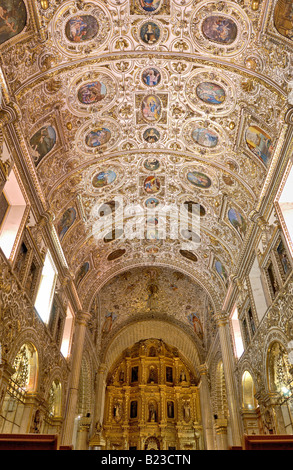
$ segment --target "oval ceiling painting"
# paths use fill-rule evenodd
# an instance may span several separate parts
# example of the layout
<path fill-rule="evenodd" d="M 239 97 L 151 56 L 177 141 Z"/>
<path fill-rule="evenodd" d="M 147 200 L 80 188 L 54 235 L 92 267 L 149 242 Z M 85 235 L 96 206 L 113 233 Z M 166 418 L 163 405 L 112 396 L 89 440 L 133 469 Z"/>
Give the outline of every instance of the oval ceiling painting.
<path fill-rule="evenodd" d="M 154 143 L 158 142 L 160 138 L 160 134 L 158 130 L 154 128 L 148 128 L 150 129 L 146 129 L 143 135 L 144 140 L 148 143 Z"/>
<path fill-rule="evenodd" d="M 86 137 L 85 142 L 86 140 L 86 145 L 91 148 L 96 148 L 104 145 L 108 143 L 111 138 L 111 132 L 109 129 L 100 127 L 94 131 L 91 131 Z"/>
<path fill-rule="evenodd" d="M 194 171 L 187 173 L 187 178 L 190 183 L 197 187 L 204 189 L 208 189 L 211 185 L 212 183 L 209 177 L 206 175 L 200 172 Z"/>
<path fill-rule="evenodd" d="M 218 273 L 222 279 L 225 283 L 226 285 L 228 281 L 228 275 L 225 268 L 220 261 L 216 261 L 215 264 L 215 268 Z"/>
<path fill-rule="evenodd" d="M 226 96 L 225 90 L 219 85 L 215 83 L 209 82 L 201 82 L 196 88 L 196 93 L 199 99 L 206 103 L 214 105 L 218 105 L 222 104 L 225 100 Z"/>
<path fill-rule="evenodd" d="M 80 43 L 86 41 L 92 40 L 97 35 L 99 30 L 99 26 L 97 21 L 95 17 L 91 15 L 80 15 L 72 18 L 67 22 L 65 29 L 65 33 L 68 40 L 74 43 Z"/>
<path fill-rule="evenodd" d="M 101 101 L 105 98 L 107 94 L 107 90 L 106 86 L 102 83 L 98 81 L 88 83 L 82 86 L 78 91 L 78 98 L 81 103 L 87 105 L 89 105 L 97 103 Z"/>
<path fill-rule="evenodd" d="M 144 11 L 149 12 L 156 12 L 160 7 L 163 0 L 138 0 L 141 7 Z"/>
<path fill-rule="evenodd" d="M 51 126 L 44 126 L 36 132 L 30 140 L 30 145 L 32 149 L 32 155 L 34 160 L 36 164 L 40 162 L 42 158 L 43 158 L 52 150 L 56 143 L 57 138 L 55 129 Z"/>
<path fill-rule="evenodd" d="M 246 141 L 249 148 L 256 156 L 262 160 L 264 164 L 267 164 L 271 157 L 272 156 L 273 148 L 271 137 L 263 130 L 256 126 L 250 126 L 246 132 Z"/>
<path fill-rule="evenodd" d="M 274 23 L 277 30 L 281 35 L 288 38 L 292 40 L 293 38 L 293 25 L 292 4 L 292 0 L 278 0 L 275 8 L 274 15 Z"/>
<path fill-rule="evenodd" d="M 194 262 L 197 262 L 198 260 L 197 256 L 191 251 L 185 250 L 180 250 L 180 252 L 181 256 L 182 256 L 187 259 Z"/>
<path fill-rule="evenodd" d="M 160 98 L 154 95 L 149 95 L 144 98 L 142 102 L 142 112 L 143 118 L 147 121 L 151 122 L 155 122 L 159 120 L 161 117 L 162 107 Z"/>
<path fill-rule="evenodd" d="M 94 176 L 93 181 L 92 179 L 92 184 L 94 188 L 102 188 L 114 182 L 115 181 L 117 176 L 115 172 L 111 170 L 107 171 L 105 171 L 101 172 Z"/>
<path fill-rule="evenodd" d="M 237 26 L 235 22 L 230 18 L 222 16 L 209 16 L 203 21 L 202 26 L 202 31 L 205 37 L 210 41 L 218 43 L 222 45 L 229 45 L 233 43 L 236 39 L 237 35 Z"/>
<path fill-rule="evenodd" d="M 201 237 L 196 233 L 190 230 L 183 230 L 182 229 L 181 234 L 185 239 L 197 244 L 200 244 L 201 240 Z"/>
<path fill-rule="evenodd" d="M 120 205 L 118 201 L 112 200 L 114 201 L 110 201 L 101 205 L 98 211 L 98 215 L 101 217 L 104 217 L 114 213 L 118 209 Z"/>
<path fill-rule="evenodd" d="M 151 194 L 153 193 L 157 193 L 160 189 L 161 186 L 158 178 L 154 176 L 150 176 L 145 180 L 144 184 L 144 188 L 146 192 Z"/>
<path fill-rule="evenodd" d="M 27 13 L 24 1 L 22 0 L 1 0 L 0 15 L 0 45 L 22 32 L 26 25 L 27 21 Z"/>
<path fill-rule="evenodd" d="M 160 166 L 160 161 L 158 159 L 150 157 L 144 162 L 144 166 L 147 170 L 154 171 L 158 170 Z"/>
<path fill-rule="evenodd" d="M 142 25 L 140 32 L 140 37 L 143 42 L 148 45 L 154 45 L 159 41 L 161 34 L 160 28 L 159 27 L 155 22 L 149 21 Z"/>
<path fill-rule="evenodd" d="M 197 128 L 192 131 L 192 138 L 195 143 L 207 148 L 213 148 L 217 146 L 219 140 L 218 136 L 214 131 L 203 128 Z"/>
<path fill-rule="evenodd" d="M 108 257 L 108 261 L 112 261 L 118 259 L 123 256 L 126 252 L 126 250 L 124 249 L 120 249 L 118 250 L 117 250 L 111 253 Z"/>
<path fill-rule="evenodd" d="M 149 197 L 145 203 L 145 207 L 146 205 L 147 209 L 150 209 L 151 210 L 156 208 L 160 203 L 158 199 L 154 198 L 151 197 L 150 199 Z"/>
<path fill-rule="evenodd" d="M 152 87 L 156 86 L 160 83 L 161 79 L 161 74 L 159 70 L 155 68 L 151 67 L 147 69 L 142 73 L 142 77 L 143 83 L 147 86 Z"/>

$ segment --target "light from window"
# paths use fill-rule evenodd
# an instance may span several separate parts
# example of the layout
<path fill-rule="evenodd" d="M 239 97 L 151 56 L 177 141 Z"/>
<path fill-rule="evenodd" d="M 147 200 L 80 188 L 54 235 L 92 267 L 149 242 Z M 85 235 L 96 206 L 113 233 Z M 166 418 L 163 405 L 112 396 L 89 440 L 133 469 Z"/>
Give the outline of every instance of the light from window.
<path fill-rule="evenodd" d="M 243 342 L 241 332 L 240 323 L 238 317 L 238 310 L 236 306 L 235 306 L 232 313 L 231 318 L 231 322 L 233 334 L 234 338 L 235 354 L 237 358 L 240 358 L 244 350 Z"/>
<path fill-rule="evenodd" d="M 61 347 L 61 351 L 62 355 L 66 358 L 69 357 L 70 353 L 71 344 L 72 334 L 73 316 L 74 317 L 72 309 L 70 305 L 69 305 L 67 309 L 67 311 L 65 323 L 64 327 L 63 336 Z"/>
<path fill-rule="evenodd" d="M 287 170 L 285 177 L 281 185 L 280 191 L 276 201 L 277 203 L 277 208 L 285 236 L 289 246 L 292 256 L 293 254 L 293 170 L 292 163 L 290 163 Z"/>
<path fill-rule="evenodd" d="M 0 203 L 0 246 L 7 259 L 9 259 L 24 215 L 26 207 L 26 202 L 19 185 L 14 171 L 12 170 L 6 183 L 3 190 L 3 194 Z"/>
<path fill-rule="evenodd" d="M 40 316 L 44 323 L 48 324 L 54 293 L 57 276 L 57 271 L 51 256 L 49 252 L 48 252 L 45 259 L 38 291 L 35 303 L 35 308 Z"/>

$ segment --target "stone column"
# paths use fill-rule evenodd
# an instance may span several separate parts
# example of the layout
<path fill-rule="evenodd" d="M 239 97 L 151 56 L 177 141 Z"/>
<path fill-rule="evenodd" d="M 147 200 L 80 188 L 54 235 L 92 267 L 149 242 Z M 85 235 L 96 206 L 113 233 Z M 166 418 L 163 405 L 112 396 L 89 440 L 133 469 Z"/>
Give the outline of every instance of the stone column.
<path fill-rule="evenodd" d="M 218 450 L 226 450 L 228 449 L 227 430 L 227 420 L 225 419 L 218 419 L 217 418 L 215 427 L 216 431 L 217 447 Z"/>
<path fill-rule="evenodd" d="M 75 417 L 78 397 L 78 393 L 80 376 L 85 337 L 88 320 L 91 318 L 90 314 L 83 312 L 79 312 L 75 319 L 75 326 L 73 346 L 71 365 L 72 363 L 69 385 L 65 415 L 65 419 L 62 438 L 62 445 L 72 445 L 72 441 Z"/>
<path fill-rule="evenodd" d="M 217 322 L 220 340 L 226 388 L 229 411 L 229 420 L 231 427 L 231 434 L 233 439 L 232 446 L 242 446 L 242 430 L 240 414 L 240 410 L 238 404 L 236 383 L 234 377 L 235 369 L 234 356 L 230 336 L 229 319 L 225 312 L 214 315 Z"/>
<path fill-rule="evenodd" d="M 90 445 L 96 450 L 101 450 L 105 443 L 102 437 L 102 431 L 104 416 L 105 402 L 106 380 L 106 374 L 107 372 L 105 364 L 101 364 L 98 370 L 96 378 L 95 403 L 95 408 L 93 424 L 94 426 L 94 431 L 90 441 Z"/>
<path fill-rule="evenodd" d="M 91 418 L 86 417 L 82 417 L 79 422 L 78 432 L 77 433 L 76 450 L 88 450 L 89 442 L 89 431 L 91 423 Z"/>
<path fill-rule="evenodd" d="M 212 415 L 211 405 L 210 392 L 208 378 L 208 373 L 207 366 L 204 364 L 198 367 L 201 376 L 201 380 L 199 389 L 200 395 L 200 399 L 202 419 L 203 424 L 204 438 L 206 450 L 214 450 L 213 422 Z"/>

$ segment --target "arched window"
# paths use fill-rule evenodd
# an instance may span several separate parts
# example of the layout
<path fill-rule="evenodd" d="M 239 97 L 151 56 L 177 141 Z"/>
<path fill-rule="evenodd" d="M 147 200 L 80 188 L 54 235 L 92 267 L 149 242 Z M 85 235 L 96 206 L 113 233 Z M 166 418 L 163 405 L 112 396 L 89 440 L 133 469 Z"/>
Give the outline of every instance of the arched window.
<path fill-rule="evenodd" d="M 257 405 L 257 402 L 254 396 L 255 394 L 255 389 L 253 379 L 251 375 L 248 371 L 243 372 L 242 381 L 242 405 L 244 409 L 248 410 L 252 410 L 256 409 Z"/>
<path fill-rule="evenodd" d="M 54 380 L 51 386 L 49 394 L 49 415 L 54 418 L 61 417 L 62 413 L 61 414 L 62 393 L 62 389 L 60 381 L 58 379 Z"/>

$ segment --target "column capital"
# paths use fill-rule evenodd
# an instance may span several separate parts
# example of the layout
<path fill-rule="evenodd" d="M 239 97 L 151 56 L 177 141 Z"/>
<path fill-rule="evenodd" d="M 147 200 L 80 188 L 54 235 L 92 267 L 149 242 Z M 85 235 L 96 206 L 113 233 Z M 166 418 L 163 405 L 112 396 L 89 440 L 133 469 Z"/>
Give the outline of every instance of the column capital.
<path fill-rule="evenodd" d="M 87 326 L 88 323 L 91 318 L 91 314 L 87 312 L 83 311 L 78 311 L 76 315 L 76 322 L 81 325 Z"/>
<path fill-rule="evenodd" d="M 208 369 L 207 364 L 203 363 L 205 364 L 200 364 L 202 365 L 198 366 L 198 370 L 201 376 L 206 375 L 208 375 Z"/>
<path fill-rule="evenodd" d="M 221 311 L 223 312 L 217 312 L 214 316 L 214 318 L 218 327 L 225 326 L 227 325 L 229 321 L 229 317 L 227 313 L 228 312 Z"/>

